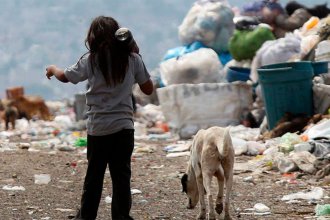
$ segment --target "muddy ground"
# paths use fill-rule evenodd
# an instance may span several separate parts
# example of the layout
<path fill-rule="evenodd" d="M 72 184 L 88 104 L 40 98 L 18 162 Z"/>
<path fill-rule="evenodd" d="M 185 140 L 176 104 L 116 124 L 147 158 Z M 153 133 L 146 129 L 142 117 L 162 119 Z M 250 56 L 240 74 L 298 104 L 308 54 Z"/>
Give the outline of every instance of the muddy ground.
<path fill-rule="evenodd" d="M 15 151 L 0 152 L 0 162 L 1 166 L 0 173 L 0 220 L 23 220 L 34 219 L 43 220 L 52 219 L 60 220 L 69 219 L 74 216 L 79 205 L 86 166 L 86 156 L 83 152 L 83 147 L 71 152 L 43 150 L 39 152 L 35 152 L 22 149 Z M 180 178 L 185 169 L 188 157 L 167 158 L 163 147 L 170 143 L 155 141 L 147 141 L 136 144 L 140 145 L 151 146 L 155 147 L 155 152 L 135 155 L 132 159 L 133 174 L 132 179 L 132 188 L 142 192 L 133 196 L 133 204 L 131 213 L 135 220 L 159 219 L 178 219 L 182 220 L 195 219 L 198 212 L 198 207 L 193 210 L 186 210 L 186 196 L 181 192 Z M 231 197 L 231 212 L 234 219 L 314 219 L 316 202 L 302 201 L 298 203 L 288 204 L 281 200 L 282 196 L 308 189 L 312 186 L 318 186 L 325 183 L 315 181 L 312 176 L 304 175 L 298 179 L 288 183 L 281 174 L 275 171 L 266 172 L 256 175 L 246 171 L 235 171 L 233 191 Z M 98 219 L 103 220 L 110 219 L 110 204 L 105 202 L 105 198 L 111 194 L 111 183 L 108 172 L 105 179 L 103 193 L 98 215 Z M 252 207 L 257 203 L 262 203 L 271 208 L 271 214 L 263 216 L 254 215 L 252 211 L 245 210 Z M 42 185 L 35 184 L 34 174 L 51 174 L 51 180 L 48 184 Z M 3 186 L 23 186 L 26 191 L 16 191 L 4 190 Z M 253 158 L 248 156 L 237 156 L 236 163 L 242 163 Z M 253 176 L 253 181 L 245 181 L 248 176 Z M 329 199 L 325 199 L 317 203 L 329 203 Z M 76 169 L 73 168 L 76 162 Z M 327 186 L 322 185 L 326 190 Z"/>

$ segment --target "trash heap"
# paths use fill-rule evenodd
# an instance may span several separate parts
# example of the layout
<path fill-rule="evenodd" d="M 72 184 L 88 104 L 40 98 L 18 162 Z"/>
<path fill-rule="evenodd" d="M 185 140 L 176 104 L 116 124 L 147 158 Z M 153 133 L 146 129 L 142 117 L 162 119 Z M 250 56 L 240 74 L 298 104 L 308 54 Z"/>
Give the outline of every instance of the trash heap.
<path fill-rule="evenodd" d="M 327 45 L 330 32 L 330 21 L 325 4 L 317 7 L 323 7 L 322 13 L 301 5 L 293 5 L 289 2 L 285 8 L 278 1 L 257 1 L 247 4 L 241 9 L 234 8 L 226 1 L 195 1 L 178 29 L 178 35 L 183 46 L 169 49 L 160 63 L 159 68 L 152 72 L 157 88 L 155 92 L 159 104 L 171 130 L 183 139 L 190 138 L 200 129 L 212 126 L 236 126 L 242 124 L 248 127 L 259 128 L 263 139 L 277 137 L 288 132 L 301 132 L 314 114 L 326 115 L 330 104 L 322 102 L 326 96 L 330 58 L 326 56 L 330 49 Z M 277 124 L 282 120 L 294 122 L 297 118 L 301 118 L 300 122 L 278 132 Z M 290 119 L 285 114 L 291 114 Z"/>
<path fill-rule="evenodd" d="M 199 129 L 215 126 L 231 126 L 231 133 L 236 155 L 247 155 L 253 158 L 242 165 L 244 170 L 255 173 L 274 171 L 289 176 L 287 183 L 297 182 L 297 175 L 311 175 L 317 180 L 327 182 L 330 177 L 329 167 L 330 161 L 330 133 L 329 129 L 330 117 L 329 87 L 330 82 L 330 9 L 325 5 L 317 5 L 313 7 L 307 7 L 296 2 L 290 2 L 284 7 L 277 1 L 256 1 L 245 4 L 243 8 L 231 7 L 227 1 L 212 1 L 205 0 L 195 2 L 178 28 L 179 38 L 183 46 L 169 49 L 153 74 L 157 87 L 157 100 L 171 132 L 179 135 L 180 139 L 176 144 L 170 144 L 164 147 L 168 157 L 184 156 L 189 155 L 189 142 Z M 283 202 L 298 199 L 319 200 L 325 196 L 323 188 L 314 187 L 310 192 L 302 192 L 283 198 Z M 316 208 L 317 215 L 324 215 L 326 207 L 319 204 Z"/>
<path fill-rule="evenodd" d="M 266 4 L 263 0 L 247 4 L 241 9 L 233 7 L 226 1 L 209 1 L 196 1 L 192 6 L 178 28 L 178 35 L 182 45 L 168 50 L 157 68 L 151 73 L 156 87 L 151 103 L 160 105 L 170 129 L 184 139 L 190 138 L 200 129 L 212 126 L 236 126 L 240 124 L 254 128 L 260 128 L 262 134 L 273 129 L 285 114 L 289 113 L 296 117 L 304 115 L 310 119 L 314 114 L 324 114 L 329 106 L 321 101 L 326 95 L 328 64 L 330 58 L 325 55 L 329 52 L 330 48 L 325 46 L 328 41 L 330 19 L 324 13 L 319 15 L 311 9 L 300 5 L 295 13 L 289 3 L 285 8 L 276 1 L 271 1 Z M 147 98 L 135 91 L 138 103 L 145 106 Z M 292 26 L 286 27 L 283 21 L 289 22 Z M 309 13 L 307 17 L 301 18 L 301 14 Z M 272 12 L 279 16 L 272 17 Z"/>

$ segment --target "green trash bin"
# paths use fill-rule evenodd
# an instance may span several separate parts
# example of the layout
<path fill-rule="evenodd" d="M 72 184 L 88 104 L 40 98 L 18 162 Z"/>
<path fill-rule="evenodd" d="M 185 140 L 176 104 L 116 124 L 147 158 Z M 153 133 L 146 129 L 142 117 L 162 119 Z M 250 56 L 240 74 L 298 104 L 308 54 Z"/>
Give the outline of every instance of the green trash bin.
<path fill-rule="evenodd" d="M 273 64 L 264 66 L 258 69 L 259 81 L 261 87 L 262 95 L 264 100 L 269 129 L 272 130 L 287 111 L 294 114 L 305 114 L 310 117 L 313 113 L 313 102 L 312 81 L 314 74 L 313 68 L 310 61 L 302 61 L 298 62 L 293 62 Z"/>

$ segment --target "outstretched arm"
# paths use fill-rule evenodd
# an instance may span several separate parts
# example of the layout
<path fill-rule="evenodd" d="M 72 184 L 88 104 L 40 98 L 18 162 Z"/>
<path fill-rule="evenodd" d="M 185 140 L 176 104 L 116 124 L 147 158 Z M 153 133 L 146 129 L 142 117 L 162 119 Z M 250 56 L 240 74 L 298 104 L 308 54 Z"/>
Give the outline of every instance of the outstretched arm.
<path fill-rule="evenodd" d="M 46 75 L 48 79 L 51 79 L 52 76 L 54 76 L 60 81 L 65 83 L 69 82 L 66 76 L 65 75 L 63 70 L 59 68 L 54 65 L 51 65 L 46 68 Z"/>

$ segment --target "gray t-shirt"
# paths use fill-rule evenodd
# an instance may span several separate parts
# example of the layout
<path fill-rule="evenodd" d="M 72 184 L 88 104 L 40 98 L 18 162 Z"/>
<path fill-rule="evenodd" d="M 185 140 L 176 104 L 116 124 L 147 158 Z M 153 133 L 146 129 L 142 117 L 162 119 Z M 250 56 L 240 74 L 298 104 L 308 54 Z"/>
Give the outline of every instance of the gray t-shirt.
<path fill-rule="evenodd" d="M 88 117 L 87 122 L 87 133 L 90 135 L 100 136 L 115 133 L 123 129 L 134 129 L 133 118 L 132 89 L 133 85 L 137 83 L 140 85 L 146 82 L 150 77 L 150 76 L 141 58 L 138 54 L 132 53 L 129 59 L 129 66 L 124 79 L 123 83 L 116 85 L 115 87 L 111 86 L 107 86 L 104 78 L 101 72 L 98 68 L 94 68 L 92 73 L 92 68 L 89 59 L 89 55 L 86 55 L 80 59 L 77 63 L 65 69 L 64 73 L 69 82 L 76 84 L 83 81 L 88 80 L 89 86 L 90 86 L 86 93 L 86 103 L 88 107 L 87 114 Z"/>

